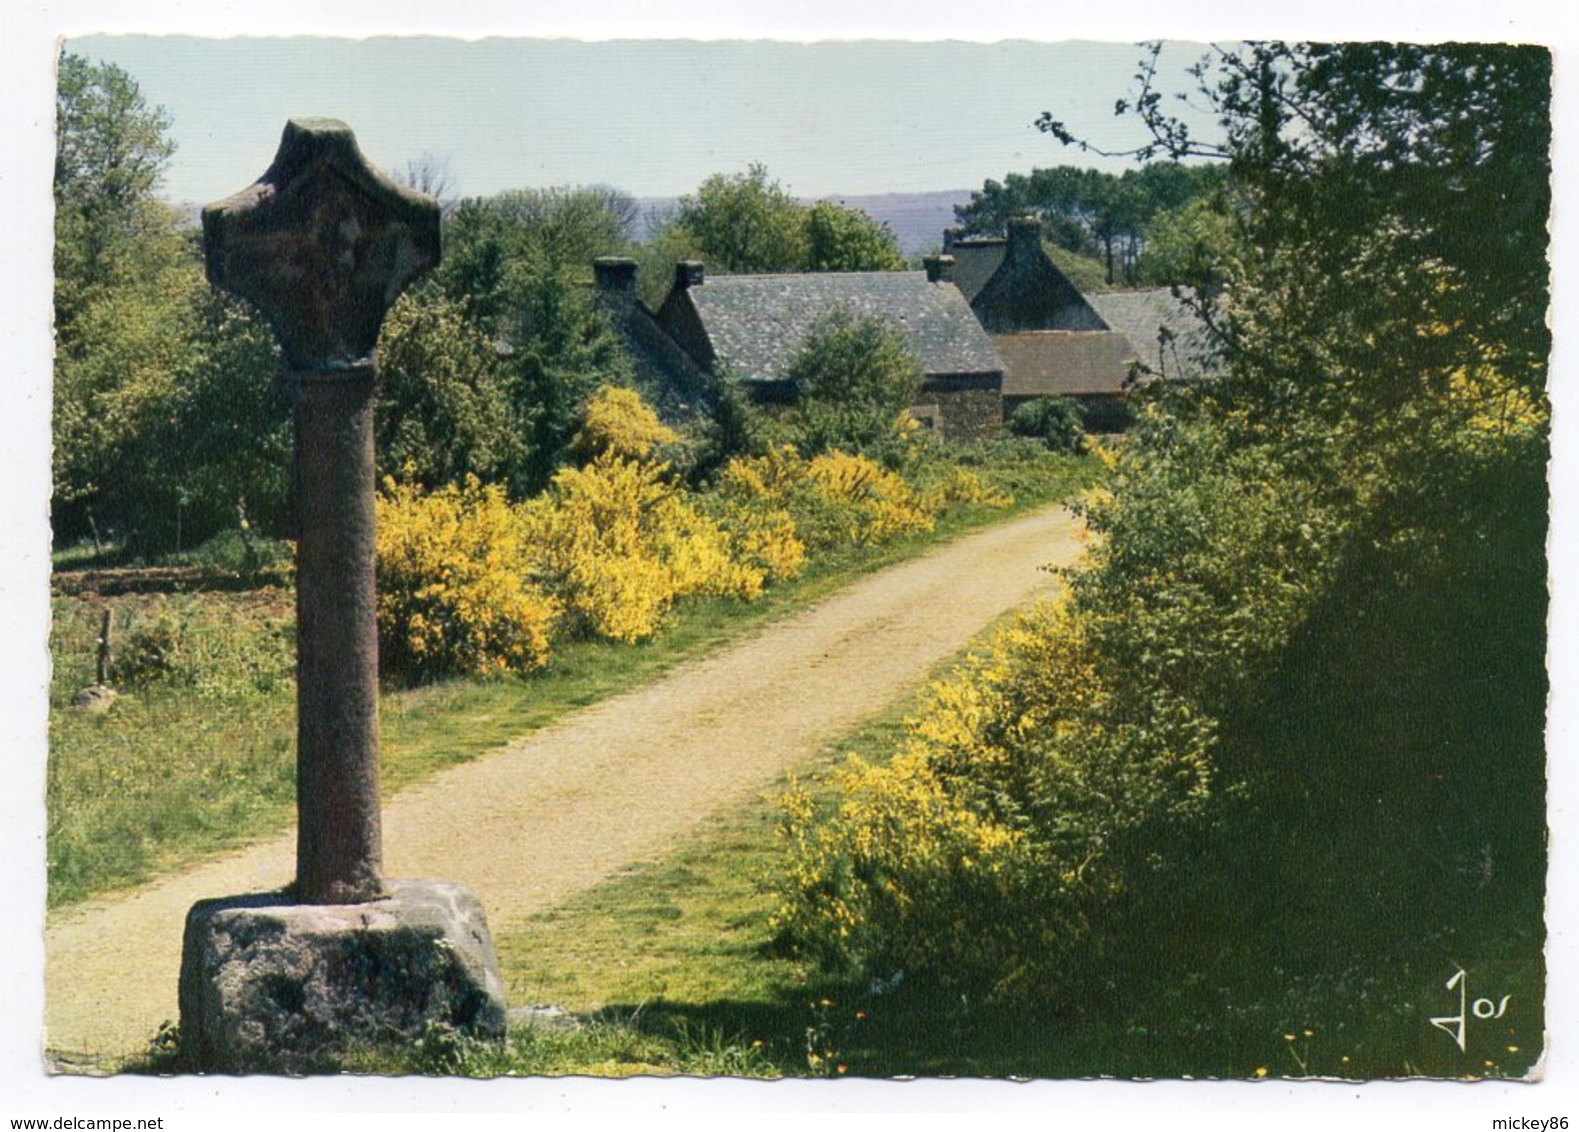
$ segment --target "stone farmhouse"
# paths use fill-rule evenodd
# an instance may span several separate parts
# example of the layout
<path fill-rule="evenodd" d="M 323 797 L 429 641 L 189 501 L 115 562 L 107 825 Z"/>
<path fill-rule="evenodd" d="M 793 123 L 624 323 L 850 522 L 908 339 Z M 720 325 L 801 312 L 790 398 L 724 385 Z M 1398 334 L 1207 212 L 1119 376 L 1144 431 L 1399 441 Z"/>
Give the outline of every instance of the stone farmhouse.
<path fill-rule="evenodd" d="M 739 381 L 760 404 L 787 403 L 794 395 L 784 373 L 819 319 L 837 309 L 881 317 L 900 331 L 925 372 L 921 395 L 911 414 L 946 440 L 961 441 L 993 436 L 1016 406 L 1038 397 L 1058 395 L 1080 402 L 1094 431 L 1122 428 L 1127 418 L 1126 398 L 1139 373 L 1185 377 L 1186 313 L 1166 290 L 1084 297 L 1054 265 L 1041 246 L 1035 218 L 1012 221 L 1006 238 L 965 238 L 953 231 L 944 233 L 944 255 L 927 258 L 924 271 L 707 276 L 702 263 L 679 263 L 671 290 L 655 312 L 636 296 L 636 263 L 608 256 L 594 264 L 597 301 L 628 348 L 644 385 L 660 391 L 660 411 L 675 412 L 703 401 L 713 380 Z"/>
<path fill-rule="evenodd" d="M 953 441 L 995 435 L 1002 423 L 1003 366 L 989 338 L 957 288 L 940 278 L 936 271 L 822 273 L 706 276 L 702 263 L 680 262 L 672 288 L 655 313 L 636 299 L 635 265 L 630 260 L 603 258 L 594 264 L 598 301 L 625 342 L 646 385 L 666 391 L 661 401 L 697 403 L 714 376 L 740 382 L 760 404 L 784 404 L 794 397 L 785 371 L 819 319 L 839 309 L 882 318 L 899 329 L 924 372 L 921 400 L 910 409 L 920 422 Z"/>
<path fill-rule="evenodd" d="M 1083 295 L 1054 265 L 1041 245 L 1039 221 L 1029 216 L 1010 221 L 1006 237 L 963 237 L 956 229 L 944 233 L 944 252 L 956 262 L 952 277 L 987 330 L 1004 364 L 1003 404 L 1005 416 L 1027 401 L 1046 396 L 1068 397 L 1081 405 L 1093 432 L 1122 429 L 1128 418 L 1127 393 L 1143 378 L 1181 379 L 1199 375 L 1191 366 L 1201 344 L 1195 320 L 1168 289 Z"/>

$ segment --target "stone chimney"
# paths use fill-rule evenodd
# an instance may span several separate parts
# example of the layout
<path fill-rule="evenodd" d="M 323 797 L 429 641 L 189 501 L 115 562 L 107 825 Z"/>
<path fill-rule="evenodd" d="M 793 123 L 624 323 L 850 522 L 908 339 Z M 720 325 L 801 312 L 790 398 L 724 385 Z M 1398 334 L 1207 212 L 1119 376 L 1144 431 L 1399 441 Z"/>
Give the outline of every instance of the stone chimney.
<path fill-rule="evenodd" d="M 704 265 L 701 261 L 686 260 L 676 263 L 674 284 L 677 289 L 686 289 L 702 286 L 705 280 Z"/>
<path fill-rule="evenodd" d="M 633 307 L 636 301 L 636 287 L 637 263 L 631 258 L 614 256 L 604 256 L 593 260 L 596 299 L 599 304 L 611 310 L 627 310 Z"/>
<path fill-rule="evenodd" d="M 929 283 L 937 283 L 952 282 L 955 263 L 955 258 L 951 255 L 928 256 L 923 259 L 923 263 Z"/>
<path fill-rule="evenodd" d="M 1012 256 L 1026 252 L 1039 253 L 1040 246 L 1041 220 L 1034 216 L 1019 216 L 1008 220 L 1008 254 Z"/>
<path fill-rule="evenodd" d="M 624 293 L 633 292 L 635 288 L 637 265 L 633 259 L 617 256 L 605 256 L 594 259 L 594 271 L 597 291 L 608 293 Z"/>

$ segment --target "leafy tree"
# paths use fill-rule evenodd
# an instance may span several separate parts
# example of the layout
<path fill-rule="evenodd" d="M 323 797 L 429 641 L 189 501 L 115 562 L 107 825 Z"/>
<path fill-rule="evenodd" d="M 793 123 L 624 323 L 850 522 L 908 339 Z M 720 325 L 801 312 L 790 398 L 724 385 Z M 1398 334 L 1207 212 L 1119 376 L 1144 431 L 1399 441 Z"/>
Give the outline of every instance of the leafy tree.
<path fill-rule="evenodd" d="M 491 482 L 506 476 L 520 461 L 525 421 L 512 414 L 505 365 L 494 345 L 465 314 L 463 308 L 430 283 L 403 295 L 390 311 L 381 332 L 378 354 L 380 383 L 375 442 L 383 474 L 396 476 L 404 483 L 429 488 L 462 484 L 468 476 Z"/>
<path fill-rule="evenodd" d="M 710 482 L 724 465 L 736 456 L 749 457 L 762 455 L 774 441 L 778 427 L 768 410 L 755 404 L 750 393 L 725 374 L 715 374 L 699 427 L 695 432 L 697 442 L 684 472 L 691 483 L 701 485 Z"/>
<path fill-rule="evenodd" d="M 56 343 L 53 479 L 56 538 L 115 532 L 135 537 L 160 520 L 174 532 L 179 522 L 179 498 L 151 489 L 150 468 L 165 461 L 171 439 L 171 409 L 178 374 L 191 365 L 190 344 L 196 332 L 197 300 L 204 287 L 195 250 L 177 228 L 177 217 L 154 196 L 174 145 L 164 136 L 169 122 L 162 110 L 147 106 L 135 81 L 122 69 L 65 52 L 60 61 L 57 90 L 55 301 Z"/>
<path fill-rule="evenodd" d="M 54 190 L 56 364 L 53 472 L 56 537 L 74 537 L 103 525 L 123 529 L 134 521 L 130 511 L 151 507 L 132 487 L 155 444 L 149 433 L 159 422 L 190 333 L 191 296 L 201 283 L 190 248 L 176 230 L 174 216 L 154 195 L 173 147 L 164 134 L 169 122 L 161 110 L 147 106 L 134 80 L 122 69 L 65 52 L 60 61 L 56 99 L 58 132 Z"/>
<path fill-rule="evenodd" d="M 682 198 L 677 221 L 716 269 L 733 273 L 800 271 L 808 258 L 802 206 L 775 180 L 770 181 L 765 165 L 752 164 L 747 173 L 730 176 L 715 174 L 702 183 L 696 195 Z"/>
<path fill-rule="evenodd" d="M 635 382 L 631 364 L 614 335 L 595 310 L 588 289 L 578 284 L 567 269 L 525 278 L 513 297 L 512 324 L 504 337 L 511 345 L 506 359 L 505 374 L 511 412 L 525 436 L 524 453 L 508 476 L 512 493 L 521 498 L 544 490 L 558 468 L 570 460 L 572 440 L 583 425 L 586 403 L 601 385 L 631 386 Z"/>
<path fill-rule="evenodd" d="M 65 53 L 59 66 L 56 198 L 56 350 L 52 520 L 57 539 L 119 534 L 134 553 L 159 553 L 186 548 L 242 520 L 261 533 L 280 533 L 285 523 L 288 409 L 273 380 L 277 365 L 273 333 L 260 315 L 214 292 L 204 281 L 199 248 L 174 211 L 155 198 L 162 171 L 173 151 L 164 111 L 147 106 L 136 83 L 123 69 Z"/>
<path fill-rule="evenodd" d="M 956 206 L 956 217 L 968 233 L 982 234 L 1003 233 L 1012 218 L 1035 213 L 1043 218 L 1045 235 L 1059 245 L 1074 250 L 1084 250 L 1090 247 L 1089 235 L 1082 216 L 1087 177 L 1085 172 L 1073 166 L 1033 169 L 1029 175 L 1010 172 L 1003 182 L 988 179 L 980 192 L 973 192 L 969 205 Z"/>
<path fill-rule="evenodd" d="M 1178 207 L 1159 212 L 1147 225 L 1145 248 L 1136 265 L 1136 274 L 1140 280 L 1150 283 L 1186 287 L 1208 294 L 1220 291 L 1228 275 L 1236 271 L 1235 260 L 1244 253 L 1226 204 L 1209 198 L 1196 198 Z"/>
<path fill-rule="evenodd" d="M 165 461 L 173 440 L 169 410 L 178 393 L 177 375 L 192 365 L 191 348 L 196 332 L 196 305 L 205 286 L 195 259 L 180 260 L 181 241 L 170 232 L 142 243 L 141 280 L 122 279 L 110 286 L 95 286 L 95 295 L 75 312 L 57 347 L 53 428 L 54 523 L 57 539 L 111 530 L 134 539 L 162 516 L 174 531 L 175 515 L 164 492 L 149 492 L 148 469 Z"/>
<path fill-rule="evenodd" d="M 755 163 L 746 174 L 713 174 L 693 196 L 683 197 L 673 221 L 659 230 L 656 239 L 683 246 L 692 257 L 703 260 L 720 272 L 896 272 L 906 266 L 893 231 L 860 210 L 827 200 L 804 206 L 767 175 L 767 167 Z"/>
<path fill-rule="evenodd" d="M 176 375 L 164 419 L 169 428 L 146 466 L 139 492 L 152 500 L 173 492 L 180 505 L 186 545 L 236 526 L 264 536 L 283 536 L 289 532 L 290 476 L 293 446 L 288 397 L 278 381 L 279 354 L 275 332 L 268 319 L 253 307 L 212 287 L 201 286 L 193 297 L 195 315 L 187 362 Z M 174 508 L 166 504 L 159 513 L 170 514 Z M 172 544 L 167 530 L 162 546 Z"/>
<path fill-rule="evenodd" d="M 159 239 L 170 228 L 170 217 L 154 197 L 174 145 L 166 135 L 170 120 L 161 108 L 149 107 L 132 77 L 113 64 L 94 64 L 69 51 L 60 58 L 57 82 L 57 149 L 54 178 L 56 216 L 55 289 L 57 331 L 68 345 L 72 340 L 72 323 L 95 296 L 118 283 L 138 278 L 146 238 Z"/>
<path fill-rule="evenodd" d="M 467 304 L 470 313 L 488 332 L 497 334 L 518 311 L 517 295 L 543 275 L 564 271 L 576 278 L 590 278 L 592 261 L 599 256 L 619 252 L 629 245 L 638 210 L 630 195 L 601 185 L 537 190 L 512 190 L 487 198 L 461 201 L 446 219 L 444 259 L 435 276 L 451 300 Z"/>
<path fill-rule="evenodd" d="M 540 260 L 559 267 L 576 267 L 589 272 L 593 258 L 621 250 L 630 242 L 638 216 L 637 202 L 628 194 L 607 186 L 579 186 L 505 192 L 489 202 L 518 235 L 516 253 L 527 261 Z"/>
<path fill-rule="evenodd" d="M 1130 254 L 1124 257 L 1126 269 L 1137 247 L 1145 209 L 1138 186 L 1134 182 L 1121 177 L 1115 180 L 1092 172 L 1085 179 L 1085 224 L 1100 249 L 1106 269 L 1107 282 L 1111 285 L 1115 281 L 1117 264 L 1123 244 Z"/>
<path fill-rule="evenodd" d="M 450 300 L 463 305 L 468 314 L 485 332 L 497 335 L 499 322 L 508 308 L 508 297 L 518 278 L 517 246 L 521 241 L 506 222 L 500 211 L 481 200 L 467 200 L 459 203 L 443 222 L 444 257 L 431 278 Z"/>
<path fill-rule="evenodd" d="M 499 468 L 512 494 L 519 498 L 541 491 L 566 459 L 588 398 L 601 384 L 629 385 L 634 380 L 629 361 L 597 312 L 585 283 L 595 257 L 623 248 L 638 214 L 633 198 L 610 188 L 585 187 L 573 189 L 521 190 L 461 203 L 446 220 L 446 257 L 434 280 L 454 311 L 463 311 L 500 356 L 498 393 L 503 399 L 502 416 L 516 436 Z M 473 354 L 481 341 L 474 336 L 467 350 Z M 488 452 L 500 453 L 500 445 L 490 442 Z"/>
<path fill-rule="evenodd" d="M 807 251 L 805 269 L 811 271 L 886 271 L 901 270 L 906 266 L 895 235 L 885 223 L 878 222 L 859 210 L 849 208 L 824 200 L 812 205 L 804 214 L 804 228 Z"/>
<path fill-rule="evenodd" d="M 57 358 L 55 436 L 55 529 L 58 538 L 117 533 L 135 554 L 167 553 L 189 548 L 245 519 L 255 533 L 274 535 L 285 533 L 290 442 L 288 405 L 276 381 L 278 358 L 273 330 L 261 313 L 206 286 L 195 254 L 180 240 L 187 254 L 156 279 L 137 287 L 122 285 L 94 302 L 77 322 L 85 340 L 74 354 Z"/>
<path fill-rule="evenodd" d="M 840 309 L 819 320 L 785 373 L 797 392 L 793 423 L 806 454 L 838 449 L 860 452 L 889 447 L 899 434 L 905 412 L 918 395 L 924 373 L 899 331 L 882 319 Z"/>

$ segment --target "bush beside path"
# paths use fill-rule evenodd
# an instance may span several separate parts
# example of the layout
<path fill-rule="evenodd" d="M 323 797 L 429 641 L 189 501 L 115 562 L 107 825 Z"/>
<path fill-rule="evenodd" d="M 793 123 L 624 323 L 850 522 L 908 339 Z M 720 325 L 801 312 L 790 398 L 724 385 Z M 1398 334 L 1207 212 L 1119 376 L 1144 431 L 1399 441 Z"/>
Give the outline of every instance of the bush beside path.
<path fill-rule="evenodd" d="M 384 811 L 386 876 L 439 877 L 467 885 L 482 898 L 495 932 L 504 932 L 630 863 L 652 857 L 678 842 L 707 815 L 748 798 L 908 691 L 994 618 L 1053 590 L 1060 583 L 1045 567 L 1070 564 L 1079 554 L 1076 519 L 1064 508 L 1048 508 L 958 540 L 931 554 L 870 576 L 820 604 L 718 654 L 686 665 L 648 685 L 575 714 L 481 759 L 452 769 L 389 800 Z M 162 1021 L 176 1018 L 175 980 L 185 911 L 200 898 L 279 888 L 293 875 L 293 832 L 114 899 L 90 901 L 51 913 L 46 930 L 46 1048 L 59 1068 L 94 1067 L 142 1051 Z"/>

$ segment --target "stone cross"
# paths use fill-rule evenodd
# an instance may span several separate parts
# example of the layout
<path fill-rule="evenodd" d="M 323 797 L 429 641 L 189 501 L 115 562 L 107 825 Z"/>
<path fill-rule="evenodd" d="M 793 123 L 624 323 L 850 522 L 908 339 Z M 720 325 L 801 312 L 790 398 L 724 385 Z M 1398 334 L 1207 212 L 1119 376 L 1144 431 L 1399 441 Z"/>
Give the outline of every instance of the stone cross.
<path fill-rule="evenodd" d="M 270 317 L 282 346 L 285 382 L 293 400 L 296 444 L 298 668 L 298 838 L 295 897 L 305 904 L 356 904 L 383 897 L 378 753 L 372 354 L 384 316 L 400 293 L 440 258 L 440 212 L 436 200 L 389 181 L 365 161 L 348 126 L 328 118 L 289 121 L 273 164 L 252 187 L 202 210 L 207 275 L 212 284 L 252 301 Z"/>
<path fill-rule="evenodd" d="M 258 304 L 273 321 L 285 357 L 282 378 L 294 402 L 296 445 L 298 668 L 298 845 L 296 882 L 291 891 L 227 896 L 200 901 L 187 913 L 179 988 L 182 1058 L 195 1068 L 237 1072 L 312 1072 L 342 1064 L 347 1053 L 402 1036 L 414 1043 L 437 1027 L 496 1043 L 505 1037 L 507 1000 L 481 902 L 461 886 L 443 881 L 383 879 L 378 771 L 372 354 L 383 318 L 399 293 L 440 258 L 438 203 L 385 179 L 366 164 L 349 129 L 337 121 L 308 119 L 289 122 L 274 162 L 257 184 L 203 210 L 208 279 Z"/>

